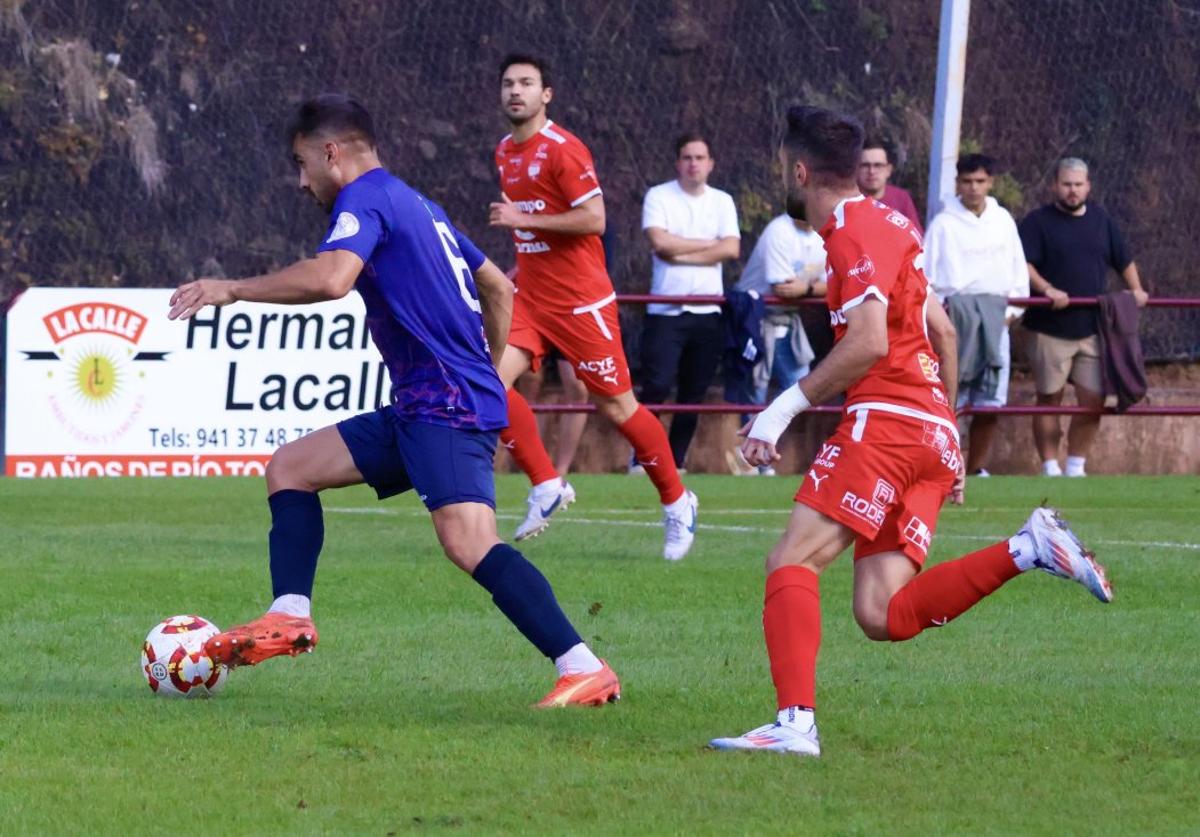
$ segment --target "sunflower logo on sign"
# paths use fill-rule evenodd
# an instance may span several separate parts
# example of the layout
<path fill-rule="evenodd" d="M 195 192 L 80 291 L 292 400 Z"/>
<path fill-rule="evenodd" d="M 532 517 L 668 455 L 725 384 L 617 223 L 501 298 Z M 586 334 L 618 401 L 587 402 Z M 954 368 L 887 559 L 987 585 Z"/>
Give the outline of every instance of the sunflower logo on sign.
<path fill-rule="evenodd" d="M 139 311 L 113 303 L 96 301 L 75 304 L 52 311 L 41 319 L 54 345 L 53 349 L 24 351 L 27 360 L 47 362 L 46 374 L 55 384 L 58 392 L 47 395 L 54 417 L 78 440 L 91 443 L 110 443 L 126 434 L 143 407 L 145 395 L 128 386 L 146 373 L 137 368 L 145 361 L 164 361 L 168 352 L 139 351 L 138 346 L 147 324 L 147 317 Z"/>
<path fill-rule="evenodd" d="M 85 351 L 75 362 L 74 379 L 76 390 L 85 403 L 97 406 L 103 406 L 117 395 L 120 389 L 122 373 L 114 358 L 106 352 L 94 349 Z"/>

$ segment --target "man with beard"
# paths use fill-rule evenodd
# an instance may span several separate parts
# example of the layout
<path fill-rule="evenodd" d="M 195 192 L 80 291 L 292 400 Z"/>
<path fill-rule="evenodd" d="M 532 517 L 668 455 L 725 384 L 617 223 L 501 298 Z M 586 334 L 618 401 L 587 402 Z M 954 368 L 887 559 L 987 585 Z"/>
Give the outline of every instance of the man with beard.
<path fill-rule="evenodd" d="M 957 379 L 954 329 L 942 307 L 930 302 L 920 235 L 904 215 L 862 195 L 854 180 L 863 138 L 862 126 L 851 117 L 814 107 L 792 107 L 781 154 L 790 214 L 803 216 L 819 227 L 828 256 L 827 304 L 835 329 L 835 348 L 813 372 L 782 393 L 744 429 L 743 457 L 754 466 L 777 461 L 776 442 L 798 413 L 845 390 L 847 400 L 841 424 L 820 450 L 799 489 L 787 528 L 768 556 L 762 621 L 779 710 L 775 721 L 736 737 L 712 739 L 709 746 L 721 750 L 751 750 L 819 757 L 821 750 L 815 719 L 815 672 L 822 631 L 818 575 L 848 547 L 854 545 L 853 611 L 868 639 L 903 641 L 954 619 L 1018 574 L 1036 568 L 1082 583 L 1103 603 L 1113 595 L 1103 572 L 1057 513 L 1037 508 L 1016 536 L 922 572 L 944 497 L 961 502 L 962 468 L 953 405 Z"/>
<path fill-rule="evenodd" d="M 575 490 L 559 476 L 540 438 L 534 416 L 526 400 L 511 386 L 526 369 L 537 369 L 550 347 L 558 348 L 595 399 L 600 413 L 613 422 L 632 446 L 637 460 L 658 490 L 664 513 L 664 559 L 680 561 L 693 544 L 698 503 L 696 496 L 682 485 L 663 425 L 635 399 L 622 344 L 614 290 L 606 269 L 601 238 L 605 228 L 605 204 L 589 150 L 578 138 L 547 118 L 546 109 L 554 94 L 546 61 L 532 55 L 512 54 L 502 61 L 499 74 L 502 110 L 514 130 L 497 145 L 495 156 L 501 184 L 501 200 L 490 204 L 490 225 L 511 229 L 516 251 L 518 292 L 514 301 L 513 326 L 498 369 L 508 396 L 508 426 L 500 438 L 533 485 L 527 499 L 528 514 L 516 531 L 516 541 L 535 536 L 548 526 L 551 516 L 575 500 Z"/>
<path fill-rule="evenodd" d="M 388 368 L 392 384 L 391 404 L 318 430 L 277 449 L 267 467 L 266 478 L 272 524 L 268 540 L 274 600 L 265 616 L 212 637 L 204 646 L 215 661 L 230 666 L 253 665 L 275 656 L 312 651 L 319 639 L 311 615 L 311 597 L 324 531 L 319 491 L 366 482 L 381 500 L 414 488 L 426 506 L 446 556 L 489 592 L 495 605 L 558 670 L 557 684 L 538 706 L 599 705 L 619 698 L 620 685 L 610 667 L 591 652 L 562 612 L 546 579 L 534 566 L 497 536 L 493 467 L 497 431 L 505 425 L 505 394 L 494 365 L 509 333 L 513 288 L 507 277 L 452 225 L 442 208 L 385 170 L 378 159 L 373 121 L 359 101 L 340 94 L 324 94 L 301 104 L 288 136 L 301 187 L 331 212 L 331 222 L 316 255 L 271 274 L 238 280 L 202 279 L 182 285 L 171 297 L 170 319 L 189 318 L 208 304 L 220 306 L 242 301 L 302 304 L 342 298 L 354 288 L 363 297 L 369 331 Z"/>
<path fill-rule="evenodd" d="M 1119 273 L 1140 308 L 1149 297 L 1142 287 L 1138 270 L 1115 222 L 1100 206 L 1088 202 L 1090 187 L 1087 164 L 1079 158 L 1064 158 L 1057 163 L 1052 202 L 1030 213 L 1018 227 L 1029 271 L 1031 292 L 1050 298 L 1052 305 L 1028 308 L 1023 319 L 1025 327 L 1034 332 L 1031 359 L 1039 405 L 1061 405 L 1067 381 L 1073 383 L 1078 404 L 1098 411 L 1103 405 L 1101 361 L 1099 354 L 1099 325 L 1096 308 L 1067 307 L 1072 296 L 1099 296 L 1107 291 L 1107 272 L 1110 267 Z M 1100 413 L 1073 415 L 1067 435 L 1066 477 L 1083 477 L 1088 454 L 1100 426 Z M 1058 415 L 1035 415 L 1032 422 L 1035 441 L 1044 476 L 1061 476 L 1064 472 L 1058 463 L 1061 429 Z"/>

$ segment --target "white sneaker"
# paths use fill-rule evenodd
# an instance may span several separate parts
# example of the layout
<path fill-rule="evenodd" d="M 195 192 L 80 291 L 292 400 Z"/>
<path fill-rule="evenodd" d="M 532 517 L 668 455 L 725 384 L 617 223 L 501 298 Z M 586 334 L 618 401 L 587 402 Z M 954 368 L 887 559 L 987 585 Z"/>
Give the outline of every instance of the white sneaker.
<path fill-rule="evenodd" d="M 678 561 L 684 558 L 694 542 L 698 504 L 698 499 L 694 493 L 689 490 L 685 490 L 686 503 L 681 504 L 680 510 L 673 512 L 664 510 L 664 541 L 663 558 L 669 561 Z"/>
<path fill-rule="evenodd" d="M 776 722 L 752 730 L 738 737 L 713 739 L 709 743 L 709 748 L 726 751 L 740 750 L 765 751 L 804 756 L 819 757 L 821 752 L 818 732 L 815 724 L 805 731 L 793 726 Z"/>
<path fill-rule="evenodd" d="M 777 473 L 774 467 L 770 465 L 762 465 L 757 467 L 758 474 L 761 476 L 768 476 L 773 477 L 777 475 Z"/>
<path fill-rule="evenodd" d="M 1032 538 L 1036 554 L 1034 565 L 1046 572 L 1061 578 L 1074 580 L 1085 586 L 1101 603 L 1110 603 L 1114 597 L 1104 566 L 1095 561 L 1095 555 L 1085 548 L 1058 512 L 1048 508 L 1039 508 L 1034 510 L 1020 532 Z"/>
<path fill-rule="evenodd" d="M 557 512 L 566 508 L 576 500 L 576 492 L 569 483 L 560 480 L 560 487 L 542 491 L 531 489 L 527 499 L 527 517 L 516 529 L 515 540 L 520 541 L 537 536 L 549 526 L 551 517 Z"/>

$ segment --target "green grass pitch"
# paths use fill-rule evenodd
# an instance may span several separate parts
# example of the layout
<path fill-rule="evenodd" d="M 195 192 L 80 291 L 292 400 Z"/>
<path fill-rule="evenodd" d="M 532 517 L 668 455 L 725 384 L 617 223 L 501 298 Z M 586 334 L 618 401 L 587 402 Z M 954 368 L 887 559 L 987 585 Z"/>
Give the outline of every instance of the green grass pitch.
<path fill-rule="evenodd" d="M 222 696 L 210 701 L 169 701 L 152 696 L 137 668 L 141 638 L 164 616 L 195 611 L 223 626 L 258 615 L 267 604 L 266 510 L 262 480 L 0 481 L 0 833 L 401 833 L 436 830 L 469 833 L 1194 833 L 1200 826 L 1200 618 L 1200 480 L 1193 478 L 992 479 L 971 481 L 966 507 L 944 510 L 930 561 L 945 560 L 1011 534 L 1043 498 L 1058 506 L 1111 570 L 1117 601 L 1103 607 L 1081 587 L 1038 573 L 1019 578 L 952 624 L 901 644 L 870 643 L 850 616 L 850 560 L 845 556 L 823 577 L 824 629 L 818 688 L 822 759 L 708 752 L 709 737 L 740 733 L 772 718 L 773 698 L 761 634 L 762 559 L 786 519 L 796 478 L 690 477 L 702 501 L 697 545 L 681 565 L 663 562 L 655 496 L 644 478 L 578 476 L 579 502 L 524 551 L 545 572 L 581 633 L 623 678 L 624 700 L 599 710 L 533 711 L 528 707 L 552 685 L 553 670 L 494 609 L 485 593 L 440 556 L 428 519 L 414 496 L 378 503 L 365 488 L 324 494 L 327 534 L 316 590 L 317 653 L 234 672 Z M 525 483 L 508 475 L 499 480 L 502 531 L 510 534 L 523 507 Z"/>

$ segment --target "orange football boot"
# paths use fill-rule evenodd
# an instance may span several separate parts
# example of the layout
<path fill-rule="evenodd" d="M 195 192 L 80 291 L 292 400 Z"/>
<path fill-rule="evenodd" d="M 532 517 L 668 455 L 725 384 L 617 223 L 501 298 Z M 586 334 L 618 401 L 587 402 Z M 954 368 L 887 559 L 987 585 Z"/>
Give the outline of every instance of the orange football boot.
<path fill-rule="evenodd" d="M 565 675 L 557 679 L 553 689 L 537 704 L 537 708 L 555 708 L 573 705 L 594 706 L 601 706 L 608 702 L 614 702 L 620 699 L 620 685 L 617 677 L 606 661 L 601 660 L 602 668 L 595 672 L 585 674 Z"/>
<path fill-rule="evenodd" d="M 233 627 L 210 638 L 205 644 L 205 651 L 213 661 L 231 668 L 242 665 L 255 665 L 270 658 L 285 654 L 294 656 L 302 652 L 311 652 L 318 641 L 318 634 L 312 619 L 276 612 L 269 612 L 262 617 L 244 625 Z"/>

